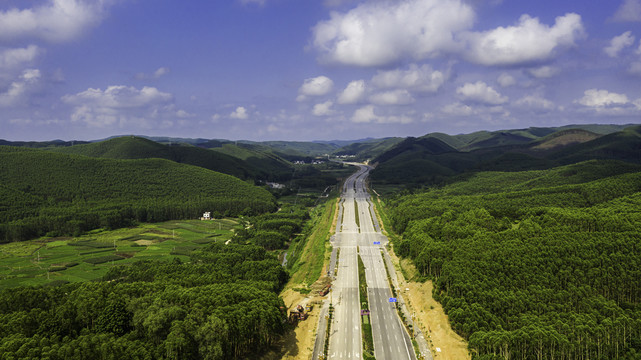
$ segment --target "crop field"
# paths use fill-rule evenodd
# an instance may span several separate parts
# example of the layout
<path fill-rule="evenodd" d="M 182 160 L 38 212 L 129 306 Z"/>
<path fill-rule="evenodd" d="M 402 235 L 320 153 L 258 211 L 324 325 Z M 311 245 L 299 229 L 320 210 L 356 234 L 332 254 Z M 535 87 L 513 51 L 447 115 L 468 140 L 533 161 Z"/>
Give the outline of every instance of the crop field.
<path fill-rule="evenodd" d="M 236 220 L 228 219 L 207 221 L 189 220 L 140 225 L 136 227 L 107 231 L 97 230 L 79 237 L 55 238 L 42 238 L 35 240 L 0 244 L 0 290 L 7 288 L 19 286 L 41 285 L 50 283 L 90 281 L 102 277 L 112 266 L 145 259 L 170 259 L 177 258 L 188 262 L 190 252 L 213 242 L 224 242 L 230 239 L 237 224 Z"/>

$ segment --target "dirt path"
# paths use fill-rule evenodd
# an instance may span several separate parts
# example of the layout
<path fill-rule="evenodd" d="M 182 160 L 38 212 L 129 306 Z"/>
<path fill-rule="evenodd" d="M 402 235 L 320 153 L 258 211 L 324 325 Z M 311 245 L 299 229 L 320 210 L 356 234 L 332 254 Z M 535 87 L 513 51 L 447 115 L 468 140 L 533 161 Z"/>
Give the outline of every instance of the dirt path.
<path fill-rule="evenodd" d="M 399 281 L 399 285 L 409 306 L 411 312 L 415 314 L 417 323 L 430 342 L 431 348 L 435 359 L 440 360 L 462 360 L 471 359 L 467 349 L 467 344 L 464 339 L 454 332 L 450 326 L 449 320 L 440 303 L 433 299 L 432 294 L 432 281 L 427 281 L 423 283 L 418 282 L 406 281 L 404 275 L 413 278 L 416 271 L 412 264 L 408 260 L 404 260 L 399 263 L 399 259 L 391 252 L 392 259 L 397 269 L 403 268 L 403 273 L 397 271 Z M 409 292 L 405 290 L 409 288 Z"/>
<path fill-rule="evenodd" d="M 313 309 L 306 320 L 299 322 L 295 328 L 287 333 L 278 343 L 274 345 L 274 349 L 281 349 L 278 351 L 271 351 L 260 359 L 263 360 L 307 360 L 311 359 L 313 350 L 318 320 L 318 315 L 320 311 L 320 306 L 316 305 Z M 306 296 L 301 294 L 297 291 L 290 289 L 286 289 L 281 294 L 288 311 L 293 309 L 299 304 L 303 304 L 312 299 L 306 300 Z"/>

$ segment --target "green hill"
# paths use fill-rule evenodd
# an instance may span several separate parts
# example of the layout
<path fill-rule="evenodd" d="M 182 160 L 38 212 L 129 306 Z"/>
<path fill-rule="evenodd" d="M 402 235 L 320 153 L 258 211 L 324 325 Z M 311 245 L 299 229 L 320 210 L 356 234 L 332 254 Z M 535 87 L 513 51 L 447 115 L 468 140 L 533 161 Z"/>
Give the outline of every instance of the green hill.
<path fill-rule="evenodd" d="M 517 172 L 482 172 L 468 175 L 451 184 L 403 195 L 386 201 L 389 220 L 398 235 L 393 242 L 395 253 L 413 262 L 420 276 L 434 280 L 433 297 L 442 304 L 454 330 L 465 339 L 476 359 L 533 359 L 543 348 L 548 353 L 541 358 L 573 358 L 636 359 L 641 349 L 641 343 L 633 339 L 641 339 L 641 290 L 639 286 L 641 255 L 638 229 L 641 225 L 641 165 L 608 160 L 595 160 L 544 170 Z M 620 334 L 623 327 L 628 335 Z"/>
<path fill-rule="evenodd" d="M 633 126 L 617 132 L 603 135 L 576 127 L 572 128 L 568 127 L 550 133 L 551 128 L 532 128 L 524 130 L 514 130 L 491 133 L 483 132 L 449 137 L 445 134 L 429 135 L 417 139 L 409 138 L 377 157 L 378 166 L 372 173 L 373 181 L 381 183 L 406 184 L 432 184 L 445 182 L 447 178 L 457 174 L 485 171 L 519 171 L 543 169 L 595 159 L 604 159 L 619 160 L 632 163 L 641 163 L 641 126 Z M 589 126 L 593 129 L 612 129 L 613 127 L 600 128 L 596 126 Z M 528 138 L 536 135 L 546 135 L 537 139 Z M 468 152 L 460 149 L 476 148 Z M 437 146 L 446 144 L 449 148 Z M 459 149 L 454 149 L 452 145 L 456 145 Z"/>
<path fill-rule="evenodd" d="M 337 149 L 336 145 L 326 143 L 287 141 L 266 141 L 262 142 L 240 141 L 238 143 L 258 145 L 271 149 L 278 155 L 288 160 L 295 160 L 299 158 L 308 157 L 322 156 L 326 154 L 330 154 Z"/>
<path fill-rule="evenodd" d="M 99 142 L 79 145 L 68 147 L 51 149 L 58 152 L 104 158 L 121 159 L 135 159 L 158 158 L 170 160 L 175 162 L 193 165 L 234 176 L 243 179 L 249 179 L 264 178 L 266 174 L 256 170 L 249 164 L 235 157 L 186 144 L 167 145 L 139 137 L 126 136 L 107 140 Z"/>
<path fill-rule="evenodd" d="M 133 221 L 155 222 L 172 219 L 195 218 L 207 210 L 219 215 L 237 215 L 243 213 L 258 213 L 273 210 L 274 206 L 273 198 L 267 191 L 244 182 L 235 177 L 198 167 L 178 163 L 163 159 L 149 159 L 127 160 L 97 158 L 30 149 L 0 146 L 0 210 L 0 241 L 22 240 L 47 234 L 54 235 L 70 235 L 101 227 L 114 228 L 128 225 Z"/>
<path fill-rule="evenodd" d="M 355 159 L 360 161 L 374 158 L 389 150 L 403 140 L 402 138 L 392 137 L 393 138 L 373 139 L 369 139 L 362 141 L 353 142 L 342 147 L 334 151 L 333 155 L 337 156 L 341 156 L 345 155 L 350 156 L 355 156 Z"/>
<path fill-rule="evenodd" d="M 292 164 L 268 149 L 248 144 L 236 144 L 229 142 L 224 143 L 216 140 L 197 145 L 209 147 L 211 151 L 227 155 L 238 159 L 244 162 L 260 175 L 261 179 L 273 181 L 279 181 L 291 178 L 292 168 Z"/>

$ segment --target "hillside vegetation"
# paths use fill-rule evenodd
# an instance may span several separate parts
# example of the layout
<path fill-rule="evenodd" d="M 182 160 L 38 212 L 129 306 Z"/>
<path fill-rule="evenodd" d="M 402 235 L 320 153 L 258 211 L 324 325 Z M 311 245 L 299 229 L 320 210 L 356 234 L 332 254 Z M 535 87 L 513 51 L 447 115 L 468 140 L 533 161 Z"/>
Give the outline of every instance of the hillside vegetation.
<path fill-rule="evenodd" d="M 441 188 L 398 197 L 389 201 L 392 227 L 403 237 L 394 243 L 396 253 L 412 260 L 421 274 L 435 281 L 434 295 L 443 305 L 455 330 L 467 340 L 474 359 L 638 359 L 641 355 L 641 238 L 638 230 L 641 226 L 641 165 L 602 160 L 585 162 L 546 170 L 519 172 L 481 172 Z"/>
<path fill-rule="evenodd" d="M 0 241 L 11 241 L 29 239 L 47 234 L 51 236 L 73 235 L 97 228 L 115 228 L 129 225 L 134 221 L 153 222 L 175 219 L 195 218 L 205 211 L 211 211 L 214 216 L 262 213 L 276 208 L 272 197 L 266 190 L 253 186 L 234 177 L 197 167 L 160 159 L 122 160 L 96 158 L 20 148 L 0 146 L 0 235 Z"/>
<path fill-rule="evenodd" d="M 453 175 L 483 171 L 517 171 L 547 169 L 557 166 L 571 164 L 593 159 L 612 159 L 641 164 L 641 126 L 633 126 L 617 132 L 603 135 L 580 129 L 566 129 L 550 133 L 549 128 L 531 129 L 527 132 L 518 131 L 490 133 L 484 132 L 462 135 L 452 138 L 445 134 L 429 135 L 419 138 L 408 138 L 372 161 L 379 164 L 372 173 L 372 180 L 378 183 L 420 185 L 445 183 Z M 546 135 L 536 139 L 535 134 Z M 475 150 L 463 151 L 471 148 Z"/>
<path fill-rule="evenodd" d="M 212 244 L 190 254 L 188 261 L 138 261 L 126 266 L 115 266 L 99 281 L 44 287 L 22 287 L 0 291 L 0 354 L 7 359 L 208 359 L 214 360 L 259 358 L 286 330 L 286 315 L 283 300 L 277 295 L 287 280 L 287 274 L 274 256 L 257 246 Z"/>
<path fill-rule="evenodd" d="M 118 159 L 137 159 L 160 158 L 180 163 L 188 164 L 223 173 L 243 179 L 267 179 L 270 173 L 264 168 L 258 168 L 233 155 L 184 144 L 168 145 L 139 137 L 120 137 L 104 141 L 67 147 L 60 147 L 51 150 L 63 153 L 89 156 L 94 157 Z"/>

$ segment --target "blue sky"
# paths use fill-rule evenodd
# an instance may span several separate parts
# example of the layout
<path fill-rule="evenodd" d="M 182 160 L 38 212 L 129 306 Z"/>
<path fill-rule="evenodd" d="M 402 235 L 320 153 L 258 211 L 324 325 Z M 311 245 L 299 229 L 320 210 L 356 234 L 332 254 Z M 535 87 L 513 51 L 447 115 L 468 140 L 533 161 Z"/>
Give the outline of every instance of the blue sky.
<path fill-rule="evenodd" d="M 321 140 L 397 136 L 417 136 L 437 131 L 455 134 L 476 131 L 586 123 L 639 123 L 641 112 L 641 0 L 550 1 L 492 0 L 138 0 L 6 0 L 0 2 L 0 138 L 9 140 L 98 139 L 120 134 L 262 140 Z"/>

